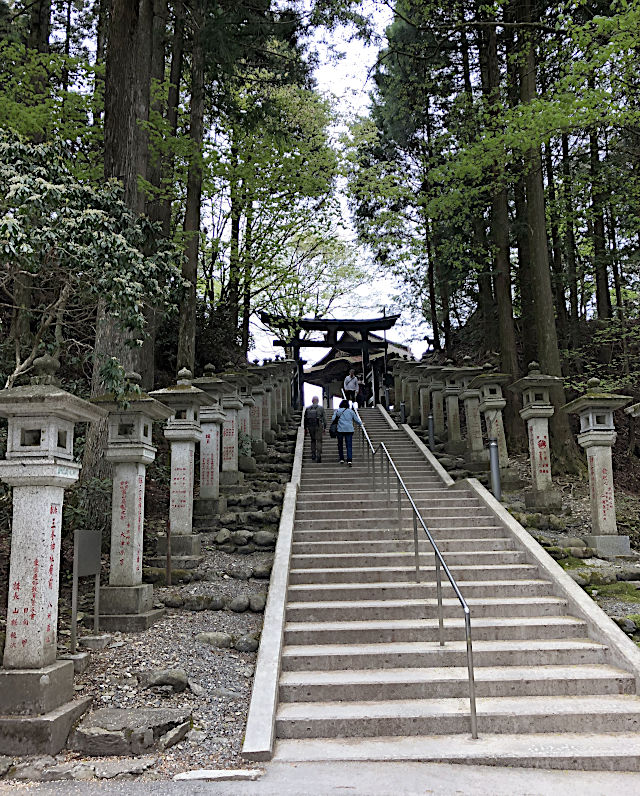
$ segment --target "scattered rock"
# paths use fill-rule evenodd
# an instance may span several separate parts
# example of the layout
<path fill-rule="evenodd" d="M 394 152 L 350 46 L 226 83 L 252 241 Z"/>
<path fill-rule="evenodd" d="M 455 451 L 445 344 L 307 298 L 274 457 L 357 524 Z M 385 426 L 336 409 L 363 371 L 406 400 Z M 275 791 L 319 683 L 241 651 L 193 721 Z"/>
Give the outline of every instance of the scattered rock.
<path fill-rule="evenodd" d="M 69 747 L 93 756 L 139 755 L 144 749 L 149 749 L 171 730 L 180 725 L 191 722 L 190 710 L 174 708 L 140 708 L 132 709 L 104 708 L 95 711 L 84 718 L 69 738 Z"/>
<path fill-rule="evenodd" d="M 221 545 L 228 543 L 231 539 L 231 535 L 230 531 L 226 528 L 222 528 L 215 537 L 216 544 Z"/>
<path fill-rule="evenodd" d="M 256 549 L 255 545 L 251 544 L 247 544 L 239 547 L 235 550 L 239 554 L 247 555 L 253 553 Z"/>
<path fill-rule="evenodd" d="M 254 535 L 251 531 L 245 530 L 234 531 L 231 535 L 231 539 L 235 545 L 242 546 L 247 545 L 252 539 Z"/>
<path fill-rule="evenodd" d="M 563 519 L 554 514 L 550 514 L 548 517 L 548 527 L 553 530 L 562 531 L 566 529 L 566 520 Z M 581 546 L 579 545 L 569 545 L 567 540 L 563 540 L 566 546 Z"/>
<path fill-rule="evenodd" d="M 188 685 L 188 680 L 187 673 L 182 669 L 164 669 L 152 672 L 148 677 L 145 687 L 150 688 L 158 686 L 171 686 L 174 692 L 179 693 L 185 691 Z"/>
<path fill-rule="evenodd" d="M 181 608 L 184 604 L 184 597 L 180 594 L 176 592 L 172 592 L 162 597 L 162 601 L 166 607 L 173 608 Z"/>
<path fill-rule="evenodd" d="M 190 679 L 188 682 L 189 688 L 194 695 L 200 697 L 204 696 L 206 693 L 206 689 L 202 686 L 196 682 Z"/>
<path fill-rule="evenodd" d="M 0 777 L 4 776 L 11 767 L 13 763 L 13 758 L 6 756 L 0 756 Z"/>
<path fill-rule="evenodd" d="M 569 570 L 567 574 L 571 575 L 570 576 L 579 586 L 584 587 L 588 586 L 590 582 L 590 573 L 583 570 Z"/>
<path fill-rule="evenodd" d="M 617 580 L 622 581 L 636 581 L 640 579 L 640 567 L 635 567 L 624 566 L 619 570 L 616 573 Z"/>
<path fill-rule="evenodd" d="M 95 778 L 95 770 L 94 766 L 86 763 L 78 763 L 74 761 L 72 762 L 62 763 L 46 769 L 41 775 L 40 780 L 44 782 L 67 780 L 87 781 Z"/>
<path fill-rule="evenodd" d="M 105 761 L 95 764 L 95 773 L 97 778 L 104 779 L 111 779 L 119 776 L 128 775 L 138 775 L 153 767 L 157 761 L 156 758 L 147 756 L 131 759 Z"/>
<path fill-rule="evenodd" d="M 249 608 L 250 604 L 250 598 L 246 595 L 238 595 L 230 601 L 228 606 L 230 610 L 234 612 L 239 613 L 245 612 Z"/>
<path fill-rule="evenodd" d="M 222 632 L 202 632 L 196 635 L 196 641 L 202 643 L 218 648 L 231 648 L 233 643 L 232 635 Z"/>
<path fill-rule="evenodd" d="M 269 561 L 265 562 L 261 562 L 254 565 L 253 572 L 253 577 L 259 579 L 266 579 L 270 578 L 271 573 L 273 564 Z"/>
<path fill-rule="evenodd" d="M 276 542 L 276 535 L 268 531 L 262 530 L 255 533 L 253 539 L 254 543 L 258 546 L 263 547 L 274 547 Z"/>
<path fill-rule="evenodd" d="M 607 569 L 603 568 L 592 570 L 590 576 L 590 585 L 607 585 L 616 582 L 616 577 L 615 570 L 612 568 Z"/>
<path fill-rule="evenodd" d="M 261 593 L 250 595 L 249 602 L 249 607 L 251 611 L 256 613 L 260 613 L 264 612 L 266 604 L 266 595 Z"/>
<path fill-rule="evenodd" d="M 230 542 L 220 545 L 219 549 L 223 552 L 229 554 L 231 554 L 235 552 L 236 548 L 234 544 Z"/>
<path fill-rule="evenodd" d="M 638 628 L 635 622 L 628 617 L 615 617 L 611 617 L 617 625 L 626 633 L 629 635 L 631 635 L 636 632 Z"/>
<path fill-rule="evenodd" d="M 555 546 L 547 548 L 547 552 L 556 560 L 560 560 L 568 558 L 569 554 L 567 550 L 563 548 Z"/>
<path fill-rule="evenodd" d="M 226 572 L 232 578 L 239 580 L 249 580 L 253 574 L 253 570 L 250 566 L 239 563 L 233 563 L 227 567 Z"/>
<path fill-rule="evenodd" d="M 182 724 L 173 728 L 160 738 L 158 742 L 158 747 L 163 750 L 167 749 L 183 740 L 191 728 L 191 721 L 187 721 Z"/>
<path fill-rule="evenodd" d="M 233 646 L 237 650 L 241 652 L 254 652 L 259 648 L 259 643 L 253 636 L 249 635 L 243 635 L 235 641 Z"/>
<path fill-rule="evenodd" d="M 10 772 L 11 779 L 40 781 L 44 770 L 48 767 L 56 764 L 56 760 L 50 756 L 46 756 L 18 764 Z"/>
<path fill-rule="evenodd" d="M 583 559 L 590 558 L 594 553 L 593 549 L 586 547 L 568 547 L 567 550 L 570 555 L 575 558 L 579 558 Z"/>
<path fill-rule="evenodd" d="M 576 548 L 586 548 L 587 546 L 583 539 L 577 537 L 573 537 L 569 536 L 562 539 L 563 544 L 565 547 Z"/>
<path fill-rule="evenodd" d="M 225 698 L 238 699 L 242 697 L 242 694 L 239 693 L 230 689 L 220 688 L 216 688 L 211 691 L 212 696 Z"/>

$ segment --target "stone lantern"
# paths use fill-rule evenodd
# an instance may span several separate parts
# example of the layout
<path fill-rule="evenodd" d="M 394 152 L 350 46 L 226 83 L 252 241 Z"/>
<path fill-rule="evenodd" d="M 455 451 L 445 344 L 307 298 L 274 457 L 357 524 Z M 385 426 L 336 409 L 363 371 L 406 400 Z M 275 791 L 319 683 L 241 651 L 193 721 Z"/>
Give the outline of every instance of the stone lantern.
<path fill-rule="evenodd" d="M 263 383 L 263 379 L 259 369 L 254 366 L 248 369 L 252 377 L 252 385 L 251 390 L 254 400 L 254 404 L 250 409 L 250 419 L 251 439 L 252 449 L 255 454 L 260 455 L 266 454 L 267 448 L 263 435 L 264 431 L 263 424 L 263 414 L 265 390 Z"/>
<path fill-rule="evenodd" d="M 502 386 L 511 381 L 511 375 L 504 373 L 493 372 L 492 365 L 486 363 L 482 373 L 472 378 L 468 385 L 469 389 L 477 389 L 480 393 L 480 399 L 479 408 L 485 418 L 485 423 L 489 439 L 497 439 L 500 469 L 505 472 L 509 464 L 508 454 L 504 429 L 503 416 L 503 410 L 506 405 L 506 400 L 503 395 Z"/>
<path fill-rule="evenodd" d="M 459 397 L 462 390 L 462 386 L 459 380 L 459 369 L 451 363 L 440 369 L 440 376 L 444 381 L 444 389 L 443 394 L 446 406 L 447 428 L 447 440 L 445 444 L 445 449 L 448 453 L 455 454 L 459 454 L 463 452 L 466 446 L 462 439 L 460 422 Z"/>
<path fill-rule="evenodd" d="M 241 372 L 242 379 L 239 382 L 239 397 L 243 405 L 242 409 L 238 413 L 238 432 L 239 436 L 238 459 L 238 469 L 243 472 L 256 472 L 256 463 L 255 459 L 252 455 L 251 437 L 251 412 L 255 407 L 256 401 L 252 394 L 252 384 L 254 381 L 254 376 L 243 368 Z"/>
<path fill-rule="evenodd" d="M 262 401 L 262 436 L 266 445 L 274 444 L 276 436 L 272 426 L 272 395 L 273 385 L 271 381 L 268 369 L 263 366 L 260 370 L 262 378 L 262 388 L 263 392 Z"/>
<path fill-rule="evenodd" d="M 164 435 L 170 441 L 171 455 L 169 524 L 171 536 L 171 556 L 176 568 L 188 569 L 196 567 L 200 560 L 201 539 L 199 535 L 193 533 L 193 507 L 195 444 L 201 440 L 202 433 L 199 416 L 201 407 L 214 405 L 214 401 L 206 392 L 193 386 L 191 372 L 185 368 L 179 372 L 176 385 L 155 391 L 150 394 L 172 409 L 172 413 L 165 426 Z M 166 557 L 166 537 L 158 540 L 158 552 Z"/>
<path fill-rule="evenodd" d="M 471 358 L 467 356 L 463 358 L 463 366 L 457 370 L 461 385 L 461 391 L 458 398 L 463 402 L 466 424 L 465 459 L 468 468 L 474 470 L 485 470 L 488 462 L 488 451 L 484 448 L 480 407 L 480 390 L 469 387 L 473 378 L 482 372 L 482 368 L 471 364 Z"/>
<path fill-rule="evenodd" d="M 592 534 L 584 537 L 586 543 L 601 555 L 610 556 L 628 555 L 630 551 L 629 536 L 618 535 L 615 508 L 611 450 L 616 438 L 613 413 L 631 400 L 628 396 L 607 393 L 600 388 L 600 379 L 592 378 L 587 383 L 587 392 L 582 396 L 566 404 L 562 410 L 580 416 L 580 433 L 577 440 L 585 450 L 587 456 L 589 476 L 592 523 Z"/>
<path fill-rule="evenodd" d="M 228 386 L 223 395 L 222 404 L 225 413 L 225 417 L 222 429 L 222 469 L 220 475 L 220 485 L 225 486 L 234 486 L 243 482 L 245 476 L 239 470 L 238 462 L 239 446 L 239 424 L 238 413 L 244 409 L 244 404 L 239 395 L 240 388 L 239 383 L 240 375 L 234 371 L 225 371 L 221 376 Z"/>
<path fill-rule="evenodd" d="M 10 563 L 9 567 L 7 620 L 3 667 L 0 671 L 0 754 L 58 753 L 64 745 L 71 726 L 89 706 L 90 699 L 74 700 L 73 676 L 74 666 L 71 660 L 56 660 L 59 589 L 59 572 L 64 490 L 76 482 L 81 468 L 73 456 L 74 424 L 101 420 L 106 416 L 106 411 L 61 389 L 55 379 L 59 361 L 47 355 L 34 360 L 32 385 L 0 390 L 0 416 L 8 418 L 7 458 L 0 462 L 0 478 L 14 488 Z"/>
<path fill-rule="evenodd" d="M 417 363 L 411 363 L 411 367 L 408 370 L 405 376 L 406 392 L 408 398 L 407 415 L 407 421 L 409 424 L 416 425 L 420 424 L 420 409 L 419 384 L 421 376 L 421 372 Z"/>
<path fill-rule="evenodd" d="M 562 509 L 562 500 L 560 492 L 554 489 L 551 476 L 550 442 L 549 433 L 549 419 L 554 412 L 549 391 L 555 387 L 562 387 L 563 378 L 541 374 L 538 362 L 530 362 L 528 375 L 511 384 L 509 389 L 522 395 L 523 408 L 519 413 L 527 425 L 532 483 L 532 489 L 525 492 L 525 502 L 527 507 L 536 511 L 548 512 Z"/>
<path fill-rule="evenodd" d="M 194 380 L 193 385 L 204 391 L 212 400 L 212 404 L 200 408 L 200 423 L 202 434 L 200 445 L 200 489 L 199 498 L 194 503 L 194 514 L 206 517 L 223 514 L 227 506 L 226 498 L 220 495 L 220 468 L 222 429 L 225 418 L 222 402 L 224 393 L 230 389 L 230 385 L 217 376 L 213 365 L 209 364 L 204 367 L 204 375 Z"/>
<path fill-rule="evenodd" d="M 444 409 L 444 388 L 445 390 L 444 378 L 441 374 L 442 366 L 434 366 L 430 371 L 431 381 L 428 387 L 430 398 L 431 410 L 434 420 L 434 434 L 438 437 L 442 438 L 445 432 Z"/>
<path fill-rule="evenodd" d="M 93 402 L 109 412 L 106 459 L 113 462 L 111 536 L 109 586 L 102 589 L 100 595 L 101 626 L 106 630 L 137 631 L 145 630 L 163 614 L 163 609 L 153 609 L 153 585 L 142 583 L 142 569 L 144 526 L 144 507 L 146 467 L 155 460 L 156 449 L 152 444 L 152 421 L 166 420 L 171 414 L 171 409 L 144 393 L 129 392 L 125 397 L 126 403 L 117 403 L 111 395 L 100 396 Z M 129 382 L 140 385 L 140 374 L 131 373 L 127 375 Z"/>

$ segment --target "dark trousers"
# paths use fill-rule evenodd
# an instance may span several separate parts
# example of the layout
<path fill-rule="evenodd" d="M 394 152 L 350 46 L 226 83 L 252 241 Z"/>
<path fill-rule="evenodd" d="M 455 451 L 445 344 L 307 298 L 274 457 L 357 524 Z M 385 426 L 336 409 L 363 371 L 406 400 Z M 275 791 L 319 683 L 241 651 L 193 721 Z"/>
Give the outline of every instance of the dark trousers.
<path fill-rule="evenodd" d="M 312 457 L 321 458 L 322 453 L 323 435 L 323 428 L 320 424 L 314 427 L 309 427 L 308 431 L 310 436 L 311 452 Z"/>
<path fill-rule="evenodd" d="M 346 401 L 347 400 L 353 402 L 355 401 L 356 397 L 356 391 L 352 390 L 345 390 Z"/>
<path fill-rule="evenodd" d="M 344 442 L 346 445 L 347 461 L 352 461 L 352 452 L 353 432 L 338 432 L 338 445 L 339 459 L 344 461 Z"/>

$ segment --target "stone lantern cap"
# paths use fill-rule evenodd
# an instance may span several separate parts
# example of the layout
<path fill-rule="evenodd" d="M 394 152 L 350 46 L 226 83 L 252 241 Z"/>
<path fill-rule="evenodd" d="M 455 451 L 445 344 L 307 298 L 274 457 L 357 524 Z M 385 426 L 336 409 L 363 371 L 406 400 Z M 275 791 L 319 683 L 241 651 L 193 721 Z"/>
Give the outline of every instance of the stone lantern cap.
<path fill-rule="evenodd" d="M 8 418 L 8 434 L 5 472 L 7 481 L 11 460 L 15 464 L 21 459 L 30 462 L 52 462 L 62 459 L 71 464 L 73 459 L 74 424 L 78 422 L 93 422 L 106 417 L 107 411 L 62 389 L 55 380 L 55 373 L 59 365 L 58 360 L 46 355 L 34 360 L 34 374 L 29 385 L 0 390 L 0 416 Z M 80 465 L 73 465 L 78 471 Z"/>
<path fill-rule="evenodd" d="M 224 379 L 217 373 L 213 365 L 209 364 L 204 366 L 204 374 L 193 380 L 193 385 L 201 389 L 211 396 L 215 402 L 220 402 L 222 396 L 234 390 L 234 386 Z"/>
<path fill-rule="evenodd" d="M 616 409 L 620 408 L 632 400 L 630 396 L 608 393 L 600 388 L 600 380 L 592 377 L 587 383 L 587 392 L 562 407 L 563 411 L 580 416 L 581 428 L 581 435 L 592 432 L 610 432 L 614 430 L 613 413 Z"/>
<path fill-rule="evenodd" d="M 502 373 L 491 370 L 492 366 L 487 364 L 483 366 L 482 372 L 472 378 L 468 385 L 471 389 L 482 389 L 486 387 L 494 385 L 499 387 L 506 384 L 511 381 L 512 377 L 509 373 Z"/>
<path fill-rule="evenodd" d="M 155 458 L 155 449 L 152 444 L 152 421 L 167 420 L 172 414 L 172 409 L 143 392 L 130 391 L 125 394 L 123 402 L 118 402 L 113 393 L 95 397 L 92 402 L 108 411 L 108 443 L 106 458 L 113 461 L 149 463 Z M 129 373 L 125 376 L 130 383 L 139 384 L 142 377 L 136 373 Z"/>
<path fill-rule="evenodd" d="M 636 403 L 631 406 L 626 408 L 624 412 L 635 418 L 640 415 L 640 403 Z"/>
<path fill-rule="evenodd" d="M 192 376 L 191 372 L 183 368 L 178 374 L 177 383 L 166 388 L 153 391 L 150 395 L 165 404 L 173 410 L 170 422 L 190 421 L 197 420 L 197 412 L 200 407 L 214 404 L 214 400 L 203 390 L 193 386 L 191 382 Z"/>
<path fill-rule="evenodd" d="M 539 363 L 532 361 L 529 365 L 528 375 L 516 381 L 508 387 L 509 390 L 518 393 L 525 393 L 525 399 L 526 403 L 539 403 L 543 401 L 543 397 L 534 394 L 537 389 L 547 392 L 554 387 L 563 385 L 563 381 L 562 377 L 547 375 L 541 373 Z M 526 397 L 527 392 L 532 393 L 530 398 Z"/>

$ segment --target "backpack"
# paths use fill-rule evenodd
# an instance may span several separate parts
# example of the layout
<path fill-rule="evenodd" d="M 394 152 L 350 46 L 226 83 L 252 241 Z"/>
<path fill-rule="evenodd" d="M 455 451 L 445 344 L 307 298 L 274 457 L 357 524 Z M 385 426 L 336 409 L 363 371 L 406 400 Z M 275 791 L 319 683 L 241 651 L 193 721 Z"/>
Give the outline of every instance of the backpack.
<path fill-rule="evenodd" d="M 331 438 L 336 438 L 338 434 L 338 427 L 339 419 L 345 410 L 343 409 L 341 413 L 340 412 L 332 422 L 329 428 L 329 433 Z"/>

